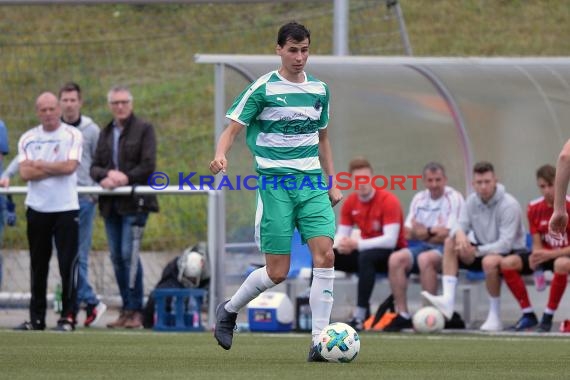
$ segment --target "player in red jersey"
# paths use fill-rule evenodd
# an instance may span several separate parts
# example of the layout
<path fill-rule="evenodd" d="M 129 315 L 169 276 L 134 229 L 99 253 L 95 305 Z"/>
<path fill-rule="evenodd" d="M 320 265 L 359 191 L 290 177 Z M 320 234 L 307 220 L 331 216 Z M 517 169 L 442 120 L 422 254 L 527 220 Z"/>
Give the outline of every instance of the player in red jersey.
<path fill-rule="evenodd" d="M 365 184 L 358 184 L 355 191 L 347 197 L 341 209 L 340 222 L 336 232 L 334 248 L 335 258 L 335 269 L 347 272 L 358 273 L 358 297 L 357 306 L 354 312 L 353 319 L 349 322 L 355 329 L 360 330 L 369 312 L 369 301 L 374 285 L 376 272 L 387 273 L 389 256 L 394 251 L 407 246 L 404 233 L 404 220 L 403 213 L 399 200 L 394 194 L 382 189 L 375 189 L 369 181 Z M 348 166 L 354 183 L 359 176 L 373 178 L 373 171 L 371 165 L 367 159 L 359 157 L 352 160 Z M 350 237 L 354 227 L 360 229 L 360 239 Z"/>
<path fill-rule="evenodd" d="M 523 331 L 531 329 L 538 325 L 537 331 L 548 332 L 552 329 L 552 319 L 566 288 L 568 273 L 570 273 L 570 248 L 569 244 L 570 226 L 566 226 L 566 231 L 559 239 L 555 239 L 549 232 L 549 221 L 553 213 L 554 189 L 554 182 L 556 170 L 552 165 L 544 165 L 536 171 L 537 184 L 542 196 L 530 202 L 527 211 L 530 232 L 532 236 L 532 253 L 506 256 L 501 263 L 501 270 L 505 281 L 521 308 L 523 315 L 510 330 Z M 542 319 L 539 323 L 531 305 L 521 274 L 529 274 L 536 269 L 554 271 L 554 276 L 551 283 L 549 298 Z M 565 210 L 570 211 L 570 202 L 567 197 Z"/>

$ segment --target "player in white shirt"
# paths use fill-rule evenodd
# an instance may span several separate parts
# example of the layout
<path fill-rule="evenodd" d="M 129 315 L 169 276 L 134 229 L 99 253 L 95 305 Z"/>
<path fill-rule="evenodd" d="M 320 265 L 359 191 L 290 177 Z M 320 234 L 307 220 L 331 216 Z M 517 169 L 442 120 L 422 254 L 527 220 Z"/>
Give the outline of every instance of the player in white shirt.
<path fill-rule="evenodd" d="M 441 271 L 443 252 L 443 243 L 449 232 L 459 216 L 460 210 L 464 202 L 463 196 L 457 191 L 447 185 L 447 179 L 444 168 L 440 163 L 430 162 L 423 169 L 423 182 L 426 189 L 416 194 L 411 203 L 409 213 L 404 224 L 406 240 L 411 241 L 408 247 L 395 252 L 390 256 L 388 273 L 397 315 L 382 331 L 397 332 L 403 329 L 412 327 L 411 319 L 407 306 L 407 276 L 411 271 L 419 272 L 422 289 L 432 293 L 437 292 L 437 273 Z"/>

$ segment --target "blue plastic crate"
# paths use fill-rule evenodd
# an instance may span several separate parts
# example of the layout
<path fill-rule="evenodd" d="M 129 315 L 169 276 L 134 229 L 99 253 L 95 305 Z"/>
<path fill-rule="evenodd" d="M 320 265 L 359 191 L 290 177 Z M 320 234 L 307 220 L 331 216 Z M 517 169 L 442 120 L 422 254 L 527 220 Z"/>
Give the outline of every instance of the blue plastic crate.
<path fill-rule="evenodd" d="M 155 308 L 156 320 L 154 326 L 154 330 L 159 331 L 205 331 L 201 319 L 201 310 L 204 298 L 207 293 L 204 289 L 171 288 L 169 289 L 156 289 L 153 293 L 155 300 Z"/>

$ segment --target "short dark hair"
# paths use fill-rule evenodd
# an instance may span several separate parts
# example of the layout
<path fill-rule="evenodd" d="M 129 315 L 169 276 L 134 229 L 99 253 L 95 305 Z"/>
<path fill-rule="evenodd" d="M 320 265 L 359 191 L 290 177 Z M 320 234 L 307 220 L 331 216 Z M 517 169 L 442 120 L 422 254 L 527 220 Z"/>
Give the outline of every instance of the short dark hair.
<path fill-rule="evenodd" d="M 81 94 L 81 90 L 80 86 L 77 83 L 73 82 L 67 82 L 67 83 L 63 85 L 60 89 L 58 94 L 58 98 L 61 98 L 62 93 L 67 92 L 71 92 L 76 91 L 80 100 L 82 98 Z"/>
<path fill-rule="evenodd" d="M 429 163 L 425 165 L 423 169 L 422 174 L 425 175 L 428 171 L 433 173 L 439 171 L 441 171 L 444 176 L 446 175 L 444 166 L 441 164 L 437 162 L 429 162 Z"/>
<path fill-rule="evenodd" d="M 545 181 L 550 185 L 553 185 L 555 180 L 556 168 L 549 164 L 548 164 L 541 166 L 536 172 L 536 177 L 537 179 L 541 178 Z"/>
<path fill-rule="evenodd" d="M 301 42 L 308 38 L 310 45 L 310 31 L 303 25 L 293 21 L 283 25 L 278 31 L 277 40 L 277 44 L 282 47 L 286 44 L 287 40 L 291 39 L 296 42 Z"/>
<path fill-rule="evenodd" d="M 473 169 L 473 173 L 482 174 L 487 173 L 485 172 L 490 172 L 495 173 L 493 165 L 489 162 L 485 161 L 480 161 L 475 164 Z"/>
<path fill-rule="evenodd" d="M 349 172 L 351 173 L 355 170 L 359 169 L 368 168 L 372 171 L 372 167 L 369 161 L 365 158 L 361 156 L 352 159 L 349 164 Z"/>

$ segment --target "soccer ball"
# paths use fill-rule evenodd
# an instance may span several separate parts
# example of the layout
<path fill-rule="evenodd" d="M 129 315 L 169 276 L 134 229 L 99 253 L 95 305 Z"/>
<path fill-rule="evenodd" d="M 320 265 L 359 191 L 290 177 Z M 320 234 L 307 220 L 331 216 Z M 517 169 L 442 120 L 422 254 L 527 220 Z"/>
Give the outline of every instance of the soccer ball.
<path fill-rule="evenodd" d="M 319 336 L 318 350 L 323 358 L 330 362 L 348 363 L 354 360 L 358 354 L 360 349 L 360 339 L 358 333 L 350 326 L 344 323 L 331 323 L 323 329 Z"/>
<path fill-rule="evenodd" d="M 432 333 L 441 331 L 444 327 L 445 323 L 444 317 L 440 311 L 434 307 L 430 306 L 426 306 L 417 311 L 414 315 L 412 320 L 415 331 L 422 333 Z"/>

